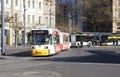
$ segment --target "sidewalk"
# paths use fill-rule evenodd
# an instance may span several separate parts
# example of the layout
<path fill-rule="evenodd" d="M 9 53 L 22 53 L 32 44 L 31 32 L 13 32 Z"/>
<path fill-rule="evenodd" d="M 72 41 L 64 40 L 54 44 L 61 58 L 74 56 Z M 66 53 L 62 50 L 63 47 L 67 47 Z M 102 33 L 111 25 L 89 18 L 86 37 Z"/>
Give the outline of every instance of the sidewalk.
<path fill-rule="evenodd" d="M 5 49 L 22 49 L 31 48 L 31 46 L 25 46 L 27 47 L 21 46 L 16 46 L 18 47 L 12 46 L 5 46 Z"/>

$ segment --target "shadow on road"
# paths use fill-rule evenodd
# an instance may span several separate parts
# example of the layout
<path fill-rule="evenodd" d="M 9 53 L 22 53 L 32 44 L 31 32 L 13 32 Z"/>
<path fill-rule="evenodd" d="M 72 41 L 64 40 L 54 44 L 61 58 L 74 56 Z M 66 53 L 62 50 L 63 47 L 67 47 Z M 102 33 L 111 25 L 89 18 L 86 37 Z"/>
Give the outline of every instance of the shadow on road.
<path fill-rule="evenodd" d="M 69 56 L 65 56 L 62 54 L 69 53 L 69 52 L 70 51 L 66 52 L 66 51 L 61 53 L 57 55 L 45 57 L 34 57 L 29 60 L 34 61 L 48 61 L 63 62 L 73 62 L 88 63 L 107 63 L 116 64 L 120 64 L 120 55 L 119 53 L 115 53 L 114 51 L 103 50 L 99 50 L 95 49 L 96 50 L 89 50 L 81 51 L 77 51 L 80 53 L 84 53 L 86 52 L 91 54 L 85 55 L 78 55 L 80 56 L 76 55 L 74 55 L 73 57 L 72 52 L 76 53 L 73 51 L 71 51 L 71 55 L 70 57 L 70 53 Z M 6 52 L 6 56 L 22 57 L 32 57 L 30 49 L 26 50 L 22 49 L 24 50 L 18 50 L 20 51 L 16 50 L 18 51 L 12 50 L 10 52 L 10 50 Z"/>
<path fill-rule="evenodd" d="M 10 56 L 19 57 L 31 57 L 32 55 L 31 56 L 31 51 L 24 51 L 22 52 L 16 52 L 10 53 L 6 53 L 6 56 Z"/>
<path fill-rule="evenodd" d="M 32 59 L 32 61 L 48 61 L 63 62 L 73 62 L 88 63 L 107 63 L 116 64 L 120 64 L 120 54 L 117 54 L 113 52 L 109 51 L 103 51 L 91 50 L 86 51 L 93 54 L 91 55 L 83 56 L 79 56 L 65 57 L 53 57 L 38 59 Z"/>

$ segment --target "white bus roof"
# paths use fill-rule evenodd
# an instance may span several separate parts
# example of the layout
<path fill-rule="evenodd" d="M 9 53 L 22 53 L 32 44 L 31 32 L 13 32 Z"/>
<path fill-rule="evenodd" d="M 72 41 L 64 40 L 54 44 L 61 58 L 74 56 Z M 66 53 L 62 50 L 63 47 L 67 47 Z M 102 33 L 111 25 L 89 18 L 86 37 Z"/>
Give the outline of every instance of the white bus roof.
<path fill-rule="evenodd" d="M 58 29 L 50 27 L 38 27 L 31 30 L 48 30 L 50 33 L 51 34 L 54 32 L 52 31 L 56 31 L 60 32 Z"/>

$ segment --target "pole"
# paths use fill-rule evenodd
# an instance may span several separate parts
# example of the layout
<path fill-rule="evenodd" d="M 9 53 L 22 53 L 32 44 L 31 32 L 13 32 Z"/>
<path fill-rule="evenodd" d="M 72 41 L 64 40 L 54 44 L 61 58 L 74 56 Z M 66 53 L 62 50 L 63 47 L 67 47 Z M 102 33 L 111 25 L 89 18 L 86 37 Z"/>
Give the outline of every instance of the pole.
<path fill-rule="evenodd" d="M 1 55 L 5 55 L 5 44 L 4 46 L 5 40 L 5 35 L 4 22 L 4 0 L 1 0 L 1 11 L 2 9 L 1 13 L 2 17 L 1 15 L 2 19 L 2 27 L 1 40 Z"/>
<path fill-rule="evenodd" d="M 71 24 L 70 19 L 71 17 L 69 12 L 69 18 L 68 16 L 69 24 L 68 22 L 69 26 L 68 24 L 69 28 L 69 33 L 71 33 Z"/>
<path fill-rule="evenodd" d="M 72 29 L 74 33 L 74 14 L 75 8 L 74 3 L 75 5 L 75 0 L 72 2 L 72 10 L 73 8 L 72 15 Z"/>
<path fill-rule="evenodd" d="M 26 14 L 26 9 L 25 0 L 24 1 L 24 47 L 26 47 L 26 16 L 25 18 Z"/>

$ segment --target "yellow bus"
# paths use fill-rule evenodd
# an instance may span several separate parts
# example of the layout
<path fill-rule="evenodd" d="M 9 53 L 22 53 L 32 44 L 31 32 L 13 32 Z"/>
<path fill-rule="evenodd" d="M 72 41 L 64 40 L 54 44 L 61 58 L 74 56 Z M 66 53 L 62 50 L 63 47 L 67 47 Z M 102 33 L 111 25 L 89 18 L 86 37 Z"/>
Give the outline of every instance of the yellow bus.
<path fill-rule="evenodd" d="M 107 39 L 108 40 L 103 43 L 102 42 L 102 46 L 115 46 L 120 45 L 120 35 L 109 35 Z"/>

